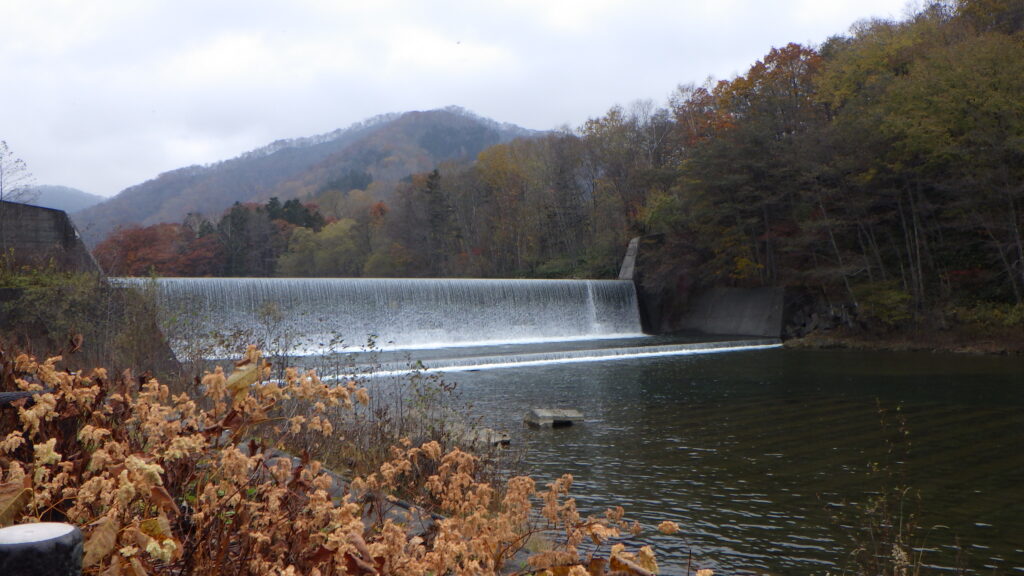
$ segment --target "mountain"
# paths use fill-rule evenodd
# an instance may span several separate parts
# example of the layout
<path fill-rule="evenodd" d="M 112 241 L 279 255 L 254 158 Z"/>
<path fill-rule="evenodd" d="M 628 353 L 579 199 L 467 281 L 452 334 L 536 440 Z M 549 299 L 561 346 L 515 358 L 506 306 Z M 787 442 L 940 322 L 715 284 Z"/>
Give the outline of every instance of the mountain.
<path fill-rule="evenodd" d="M 263 202 L 275 196 L 281 199 L 310 198 L 327 187 L 355 180 L 365 186 L 366 182 L 393 183 L 415 173 L 430 171 L 443 161 L 469 161 L 487 147 L 517 138 L 537 136 L 538 132 L 480 117 L 456 106 L 442 109 L 382 115 L 343 129 L 312 137 L 277 141 L 229 160 L 205 166 L 193 166 L 166 172 L 151 180 L 124 190 L 110 200 L 75 213 L 73 218 L 87 244 L 93 247 L 117 227 L 136 224 L 145 226 L 165 222 L 180 222 L 191 212 L 215 218 L 236 202 Z"/>
<path fill-rule="evenodd" d="M 47 185 L 32 186 L 31 194 L 35 198 L 29 203 L 34 205 L 62 210 L 69 213 L 80 211 L 104 201 L 105 197 L 88 193 L 77 189 L 63 186 Z"/>

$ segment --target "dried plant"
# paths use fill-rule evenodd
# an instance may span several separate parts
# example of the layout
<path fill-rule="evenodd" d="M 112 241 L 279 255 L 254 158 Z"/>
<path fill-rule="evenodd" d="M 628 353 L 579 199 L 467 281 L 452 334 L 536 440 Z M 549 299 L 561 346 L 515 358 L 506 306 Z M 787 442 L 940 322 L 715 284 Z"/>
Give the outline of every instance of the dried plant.
<path fill-rule="evenodd" d="M 168 387 L 151 378 L 133 378 L 128 371 L 113 379 L 102 368 L 86 374 L 58 370 L 59 357 L 40 362 L 26 355 L 2 359 L 0 390 L 25 392 L 0 412 L 0 525 L 47 520 L 77 523 L 86 534 L 84 565 L 87 574 L 403 574 L 490 574 L 507 572 L 585 575 L 656 573 L 657 565 L 649 546 L 631 552 L 615 541 L 622 532 L 639 528 L 624 521 L 621 507 L 610 510 L 601 518 L 582 518 L 568 492 L 573 479 L 566 475 L 540 490 L 530 477 L 509 478 L 502 493 L 474 476 L 481 462 L 472 454 L 456 449 L 445 452 L 437 442 L 401 442 L 376 472 L 345 482 L 308 456 L 293 457 L 279 450 L 296 437 L 336 434 L 328 412 L 368 402 L 367 391 L 353 383 L 326 385 L 311 371 L 286 370 L 283 379 L 270 381 L 268 365 L 253 346 L 229 374 L 218 368 L 203 377 L 198 396 L 172 395 Z M 281 405 L 301 401 L 309 407 L 303 414 L 282 415 Z M 544 535 L 546 549 L 527 558 L 526 544 Z M 675 525 L 664 522 L 660 529 L 674 532 Z M 408 502 L 399 502 L 394 494 L 405 494 Z"/>
<path fill-rule="evenodd" d="M 885 452 L 868 464 L 868 474 L 875 485 L 875 491 L 866 494 L 862 502 L 855 505 L 829 506 L 833 524 L 849 542 L 849 551 L 843 573 L 877 576 L 918 576 L 929 571 L 924 554 L 935 549 L 928 542 L 934 532 L 949 530 L 945 525 L 923 526 L 921 520 L 923 507 L 920 493 L 912 488 L 908 480 L 908 468 L 912 461 L 912 443 L 909 425 L 900 405 L 891 413 L 876 399 L 880 430 L 884 441 Z M 953 538 L 957 554 L 950 571 L 957 575 L 966 573 L 964 551 L 957 538 Z"/>

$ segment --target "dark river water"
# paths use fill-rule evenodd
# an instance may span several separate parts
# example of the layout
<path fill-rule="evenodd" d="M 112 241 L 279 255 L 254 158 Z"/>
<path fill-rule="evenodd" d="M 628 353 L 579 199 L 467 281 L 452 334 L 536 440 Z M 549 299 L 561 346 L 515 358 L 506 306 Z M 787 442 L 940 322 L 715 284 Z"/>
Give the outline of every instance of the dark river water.
<path fill-rule="evenodd" d="M 903 511 L 917 515 L 916 545 L 923 549 L 922 563 L 940 572 L 955 566 L 957 537 L 963 546 L 969 571 L 980 574 L 1024 574 L 1024 358 L 776 349 L 697 356 L 487 370 L 448 375 L 488 425 L 512 432 L 513 442 L 526 445 L 529 470 L 542 481 L 568 471 L 575 477 L 574 492 L 583 513 L 599 513 L 614 503 L 625 507 L 628 516 L 650 527 L 643 539 L 656 545 L 664 573 L 683 574 L 688 561 L 727 574 L 836 574 L 846 567 L 858 516 L 870 496 L 899 481 L 911 487 Z M 529 407 L 574 407 L 585 413 L 586 423 L 568 428 L 530 430 L 521 421 Z M 662 536 L 652 529 L 662 520 L 675 520 L 683 529 L 675 536 Z M 899 440 L 898 421 L 904 418 L 909 440 Z M 889 429 L 880 424 L 879 405 L 888 411 Z"/>

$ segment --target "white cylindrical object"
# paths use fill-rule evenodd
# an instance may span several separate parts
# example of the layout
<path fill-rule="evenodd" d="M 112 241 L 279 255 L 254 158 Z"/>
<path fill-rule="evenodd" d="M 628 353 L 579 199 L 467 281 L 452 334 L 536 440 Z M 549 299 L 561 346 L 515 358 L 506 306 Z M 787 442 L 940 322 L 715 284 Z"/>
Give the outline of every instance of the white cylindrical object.
<path fill-rule="evenodd" d="M 83 536 L 80 530 L 71 524 L 48 522 L 41 522 L 16 525 L 0 529 L 0 574 L 7 576 L 41 576 L 45 575 L 64 576 L 80 576 L 83 551 Z"/>

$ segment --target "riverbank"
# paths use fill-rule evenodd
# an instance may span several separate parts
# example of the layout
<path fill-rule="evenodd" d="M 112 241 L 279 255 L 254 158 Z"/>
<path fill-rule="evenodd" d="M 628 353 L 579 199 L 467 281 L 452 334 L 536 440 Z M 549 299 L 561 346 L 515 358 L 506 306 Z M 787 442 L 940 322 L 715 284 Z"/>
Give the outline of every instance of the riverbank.
<path fill-rule="evenodd" d="M 1024 355 L 1024 332 L 1004 327 L 987 327 L 975 325 L 968 325 L 942 329 L 926 329 L 920 328 L 881 334 L 860 330 L 844 328 L 813 332 L 805 336 L 784 341 L 784 346 L 793 349 L 842 349 L 885 351 L 911 351 L 984 355 Z"/>

